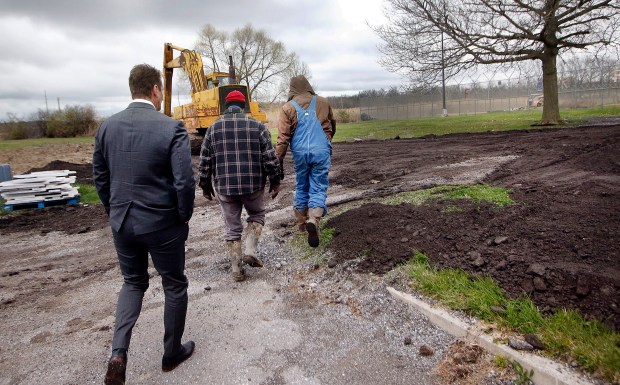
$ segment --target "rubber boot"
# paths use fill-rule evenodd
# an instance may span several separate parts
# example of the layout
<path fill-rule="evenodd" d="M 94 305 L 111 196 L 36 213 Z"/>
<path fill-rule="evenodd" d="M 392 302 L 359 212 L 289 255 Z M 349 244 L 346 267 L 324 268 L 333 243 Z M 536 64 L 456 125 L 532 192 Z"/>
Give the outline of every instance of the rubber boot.
<path fill-rule="evenodd" d="M 320 241 L 319 236 L 320 229 L 319 228 L 319 224 L 325 210 L 321 207 L 316 208 L 310 208 L 308 212 L 309 219 L 306 223 L 306 228 L 308 232 L 308 242 L 309 246 L 314 247 L 318 247 Z"/>
<path fill-rule="evenodd" d="M 258 244 L 262 230 L 263 226 L 259 223 L 255 222 L 249 222 L 246 229 L 247 232 L 245 240 L 244 249 L 243 262 L 247 264 L 252 267 L 263 267 L 263 261 L 258 258 L 258 254 L 257 250 Z"/>
<path fill-rule="evenodd" d="M 294 213 L 298 227 L 301 232 L 305 232 L 306 230 L 306 222 L 308 219 L 308 210 L 307 208 L 300 211 L 294 208 Z"/>
<path fill-rule="evenodd" d="M 231 275 L 234 281 L 239 282 L 245 280 L 245 274 L 243 269 L 241 266 L 242 257 L 241 248 L 241 241 L 237 240 L 237 241 L 226 241 L 227 247 L 228 255 L 231 261 L 232 270 Z"/>

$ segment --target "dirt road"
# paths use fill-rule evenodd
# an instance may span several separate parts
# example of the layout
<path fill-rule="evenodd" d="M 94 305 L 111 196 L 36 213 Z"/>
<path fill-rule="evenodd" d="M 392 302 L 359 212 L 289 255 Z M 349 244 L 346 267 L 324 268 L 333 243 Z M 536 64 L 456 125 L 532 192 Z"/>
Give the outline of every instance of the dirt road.
<path fill-rule="evenodd" d="M 341 204 L 434 185 L 483 182 L 510 188 L 516 204 L 504 209 L 460 203 L 461 211 L 442 212 L 445 203 L 435 202 L 428 206 L 385 206 L 372 202 L 328 220 L 336 235 L 331 250 L 318 260 L 304 259 L 292 251 L 289 241 L 294 235 L 290 213 L 294 183 L 289 162 L 284 193 L 269 205 L 268 224 L 260 251 L 266 262 L 265 269 L 250 269 L 248 282 L 237 284 L 229 280 L 221 233 L 221 220 L 218 205 L 198 197 L 187 246 L 187 271 L 190 282 L 190 306 L 186 336 L 198 342 L 195 357 L 171 374 L 160 373 L 163 294 L 155 271 L 133 339 L 128 371 L 130 383 L 245 384 L 429 384 L 435 380 L 434 367 L 453 339 L 430 325 L 423 317 L 388 297 L 385 285 L 402 285 L 404 280 L 380 275 L 403 260 L 413 247 L 424 251 L 434 264 L 491 274 L 511 296 L 527 291 L 541 308 L 575 307 L 618 328 L 620 203 L 620 125 L 538 131 L 456 135 L 409 140 L 335 144 L 329 203 L 333 211 Z M 103 209 L 92 207 L 59 207 L 0 220 L 0 315 L 2 344 L 0 348 L 0 384 L 101 383 L 112 334 L 114 306 L 121 281 Z M 421 357 L 417 351 L 424 343 L 436 350 L 433 356 Z M 337 266 L 329 268 L 324 260 L 333 260 Z"/>

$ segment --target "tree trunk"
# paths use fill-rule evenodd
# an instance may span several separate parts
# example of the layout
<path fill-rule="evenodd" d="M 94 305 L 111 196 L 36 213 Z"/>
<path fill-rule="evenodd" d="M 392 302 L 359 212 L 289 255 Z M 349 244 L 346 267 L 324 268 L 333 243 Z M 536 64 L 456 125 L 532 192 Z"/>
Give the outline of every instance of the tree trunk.
<path fill-rule="evenodd" d="M 544 125 L 558 125 L 561 121 L 559 109 L 558 90 L 557 69 L 556 62 L 557 56 L 552 54 L 550 55 L 546 55 L 542 60 L 543 76 L 543 90 L 544 94 L 543 111 L 541 122 Z"/>

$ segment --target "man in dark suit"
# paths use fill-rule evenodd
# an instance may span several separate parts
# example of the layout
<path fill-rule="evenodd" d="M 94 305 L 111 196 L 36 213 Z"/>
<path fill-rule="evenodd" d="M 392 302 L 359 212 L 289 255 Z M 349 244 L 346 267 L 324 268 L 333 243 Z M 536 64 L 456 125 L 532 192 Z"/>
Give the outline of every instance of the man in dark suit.
<path fill-rule="evenodd" d="M 101 124 L 96 135 L 93 163 L 93 171 L 95 186 L 109 218 L 120 267 L 124 280 L 118 299 L 112 350 L 105 379 L 105 385 L 124 384 L 127 356 L 132 330 L 140 314 L 144 293 L 149 286 L 148 257 L 149 252 L 155 268 L 161 276 L 165 295 L 164 316 L 164 351 L 161 370 L 170 371 L 192 355 L 195 342 L 180 343 L 184 331 L 188 300 L 187 291 L 188 281 L 185 275 L 185 244 L 188 234 L 188 222 L 192 216 L 195 194 L 195 183 L 192 169 L 188 134 L 182 123 L 159 113 L 163 98 L 161 72 L 148 64 L 140 64 L 130 71 L 129 86 L 133 100 L 125 110 L 114 115 Z"/>

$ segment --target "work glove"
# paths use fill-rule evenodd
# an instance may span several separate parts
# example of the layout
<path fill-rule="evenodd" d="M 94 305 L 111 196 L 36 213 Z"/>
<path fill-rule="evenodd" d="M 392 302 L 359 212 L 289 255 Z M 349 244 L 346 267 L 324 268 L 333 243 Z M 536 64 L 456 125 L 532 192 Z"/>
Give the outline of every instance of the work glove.
<path fill-rule="evenodd" d="M 212 200 L 215 195 L 215 193 L 212 185 L 211 178 L 208 178 L 203 181 L 200 182 L 200 187 L 202 188 L 204 197 L 209 200 Z"/>
<path fill-rule="evenodd" d="M 279 175 L 281 182 L 284 178 L 284 158 L 282 157 L 283 158 L 279 158 Z"/>
<path fill-rule="evenodd" d="M 275 178 L 270 179 L 270 187 L 268 192 L 271 194 L 271 199 L 275 199 L 282 188 L 280 181 L 278 177 L 273 177 Z"/>

